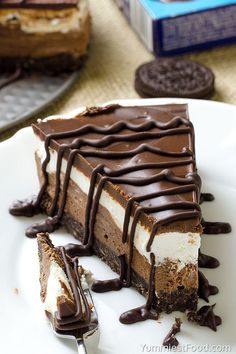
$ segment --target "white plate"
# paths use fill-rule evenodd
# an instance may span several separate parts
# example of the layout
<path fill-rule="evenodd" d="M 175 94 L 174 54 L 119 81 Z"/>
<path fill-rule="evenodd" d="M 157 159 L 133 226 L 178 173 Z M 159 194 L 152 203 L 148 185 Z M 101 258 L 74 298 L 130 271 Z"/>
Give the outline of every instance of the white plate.
<path fill-rule="evenodd" d="M 202 251 L 217 257 L 221 263 L 220 268 L 204 271 L 211 283 L 220 287 L 219 295 L 210 297 L 210 304 L 216 303 L 215 312 L 223 318 L 223 324 L 217 328 L 217 334 L 207 328 L 187 323 L 183 314 L 175 313 L 170 315 L 162 314 L 158 323 L 151 320 L 133 325 L 122 325 L 119 321 L 119 315 L 126 310 L 144 304 L 144 298 L 132 289 L 123 289 L 119 292 L 112 292 L 104 294 L 93 294 L 99 317 L 101 333 L 99 348 L 93 353 L 108 354 L 137 354 L 162 351 L 161 343 L 171 326 L 175 316 L 180 316 L 184 321 L 181 332 L 177 337 L 185 352 L 202 352 L 202 345 L 230 345 L 233 353 L 236 353 L 235 321 L 236 315 L 236 259 L 235 255 L 236 245 L 235 233 L 236 227 L 236 107 L 224 104 L 208 101 L 165 99 L 129 101 L 128 104 L 178 103 L 188 102 L 192 121 L 195 127 L 198 168 L 203 181 L 203 190 L 214 194 L 216 198 L 215 202 L 203 204 L 203 213 L 206 220 L 230 222 L 234 231 L 228 235 L 203 236 Z M 8 213 L 8 207 L 15 198 L 23 198 L 37 192 L 38 186 L 33 157 L 34 143 L 33 135 L 29 127 L 17 133 L 14 137 L 0 145 L 0 164 L 1 168 L 0 201 L 1 238 L 0 257 L 0 351 L 4 354 L 55 354 L 77 353 L 74 343 L 56 338 L 51 331 L 45 319 L 39 295 L 37 250 L 35 240 L 27 239 L 24 235 L 26 226 L 43 217 L 39 216 L 32 219 L 11 217 Z M 114 273 L 94 256 L 81 259 L 81 263 L 93 272 L 96 278 L 103 279 L 114 277 Z M 53 240 L 57 245 L 67 243 L 75 239 L 61 229 L 53 234 Z M 208 352 L 222 352 L 221 348 L 208 348 Z M 19 289 L 18 295 L 14 288 Z"/>

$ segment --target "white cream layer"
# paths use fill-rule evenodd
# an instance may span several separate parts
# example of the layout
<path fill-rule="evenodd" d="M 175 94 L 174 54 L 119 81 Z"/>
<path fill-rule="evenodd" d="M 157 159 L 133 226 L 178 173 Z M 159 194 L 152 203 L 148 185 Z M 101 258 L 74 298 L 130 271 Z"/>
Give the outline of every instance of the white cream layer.
<path fill-rule="evenodd" d="M 61 283 L 65 284 L 66 287 L 71 295 L 72 296 L 73 296 L 71 290 L 67 277 L 63 269 L 54 261 L 52 261 L 50 265 L 49 275 L 47 284 L 46 297 L 44 303 L 44 310 L 50 313 L 54 316 L 57 310 L 57 298 L 61 296 L 65 295 L 65 292 L 61 285 Z"/>
<path fill-rule="evenodd" d="M 22 31 L 28 33 L 52 33 L 57 32 L 66 33 L 80 30 L 83 28 L 82 24 L 87 17 L 89 13 L 88 4 L 88 0 L 80 0 L 77 8 L 72 8 L 59 10 L 47 9 L 43 10 L 31 9 L 22 9 L 18 8 L 14 9 L 2 9 L 0 13 L 0 24 L 4 26 L 9 26 L 10 22 L 13 26 L 19 26 Z"/>
<path fill-rule="evenodd" d="M 198 260 L 198 251 L 200 247 L 200 235 L 197 233 L 189 233 L 170 232 L 157 235 L 154 239 L 150 250 L 155 254 L 156 264 L 162 263 L 168 260 L 177 263 L 178 269 L 180 270 L 189 263 L 196 264 Z M 125 213 L 125 209 L 104 190 L 103 189 L 100 200 L 100 204 L 108 210 L 113 220 L 121 231 L 123 230 L 123 224 Z M 145 256 L 150 263 L 150 252 L 146 252 L 146 246 L 150 236 L 150 232 L 138 222 L 136 229 L 134 240 L 134 245 L 141 255 Z M 78 187 L 86 194 L 88 194 L 90 183 L 89 178 L 76 168 L 72 166 L 71 178 Z M 57 152 L 50 150 L 51 157 L 47 169 L 48 174 L 56 171 Z M 42 162 L 45 157 L 45 153 L 44 144 L 41 142 L 41 146 L 37 153 Z M 65 173 L 67 164 L 67 160 L 63 159 L 61 171 Z M 132 216 L 131 218 L 130 227 L 132 220 Z"/>

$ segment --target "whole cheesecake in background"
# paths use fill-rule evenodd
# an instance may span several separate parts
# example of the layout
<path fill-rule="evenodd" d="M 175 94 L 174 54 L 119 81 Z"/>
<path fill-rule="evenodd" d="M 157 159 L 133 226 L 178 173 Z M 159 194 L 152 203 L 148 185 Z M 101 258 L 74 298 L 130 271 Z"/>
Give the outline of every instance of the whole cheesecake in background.
<path fill-rule="evenodd" d="M 87 0 L 1 0 L 0 3 L 0 66 L 2 70 L 11 70 L 16 67 L 22 67 L 29 70 L 39 70 L 45 72 L 54 73 L 62 71 L 70 71 L 78 69 L 81 65 L 82 59 L 86 55 L 90 36 L 90 17 Z"/>
<path fill-rule="evenodd" d="M 202 230 L 199 203 L 201 182 L 196 169 L 193 127 L 189 119 L 187 105 L 181 104 L 127 107 L 116 105 L 87 109 L 79 115 L 69 119 L 47 119 L 32 126 L 40 146 L 35 153 L 41 190 L 36 201 L 26 205 L 20 204 L 10 211 L 15 215 L 26 215 L 26 208 L 33 208 L 29 213 L 40 210 L 46 212 L 49 216 L 47 220 L 41 224 L 32 225 L 27 231 L 27 236 L 34 237 L 40 231 L 53 231 L 62 224 L 77 238 L 83 242 L 83 246 L 71 246 L 66 250 L 73 255 L 95 253 L 115 271 L 120 274 L 120 278 L 105 282 L 97 282 L 92 289 L 98 291 L 117 290 L 124 286 L 133 286 L 148 298 L 147 304 L 158 312 L 162 310 L 169 312 L 176 310 L 196 309 L 198 298 L 198 254 Z"/>

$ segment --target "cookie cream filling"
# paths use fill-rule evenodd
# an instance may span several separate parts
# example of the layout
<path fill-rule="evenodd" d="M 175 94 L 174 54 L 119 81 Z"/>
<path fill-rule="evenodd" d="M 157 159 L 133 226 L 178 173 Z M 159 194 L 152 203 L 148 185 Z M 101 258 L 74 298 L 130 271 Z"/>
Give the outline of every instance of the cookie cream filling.
<path fill-rule="evenodd" d="M 197 264 L 198 258 L 198 252 L 200 245 L 200 234 L 188 232 L 187 233 L 171 232 L 158 234 L 154 239 L 150 250 L 155 254 L 156 264 L 162 263 L 166 261 L 170 261 L 177 264 L 178 270 L 180 270 L 188 264 Z M 125 213 L 125 209 L 115 200 L 109 195 L 107 191 L 103 190 L 100 199 L 100 204 L 108 210 L 114 222 L 122 232 Z M 134 245 L 138 252 L 150 262 L 150 252 L 146 252 L 146 246 L 150 237 L 150 232 L 140 223 L 138 223 L 136 229 L 134 240 Z M 79 169 L 72 167 L 71 174 L 71 178 L 76 185 L 86 194 L 88 194 L 90 183 L 89 178 L 82 173 Z M 57 153 L 55 150 L 50 149 L 50 162 L 48 163 L 47 170 L 48 173 L 56 173 Z M 41 142 L 41 146 L 36 153 L 43 163 L 45 156 L 44 144 Z M 61 170 L 65 174 L 67 164 L 67 160 L 63 159 Z M 131 218 L 130 228 L 132 221 L 132 216 Z"/>

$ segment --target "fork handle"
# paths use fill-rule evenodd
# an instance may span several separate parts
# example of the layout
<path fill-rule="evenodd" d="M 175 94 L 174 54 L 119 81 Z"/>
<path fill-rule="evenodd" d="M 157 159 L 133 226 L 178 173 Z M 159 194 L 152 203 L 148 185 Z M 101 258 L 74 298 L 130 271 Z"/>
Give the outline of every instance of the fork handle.
<path fill-rule="evenodd" d="M 78 354 L 87 354 L 87 352 L 84 342 L 82 338 L 77 338 L 76 341 L 77 342 Z"/>

